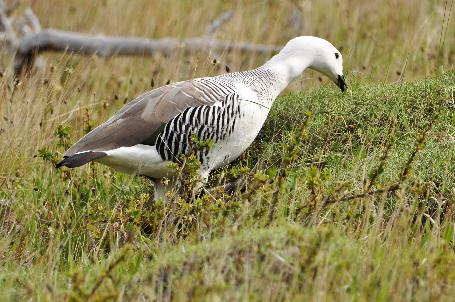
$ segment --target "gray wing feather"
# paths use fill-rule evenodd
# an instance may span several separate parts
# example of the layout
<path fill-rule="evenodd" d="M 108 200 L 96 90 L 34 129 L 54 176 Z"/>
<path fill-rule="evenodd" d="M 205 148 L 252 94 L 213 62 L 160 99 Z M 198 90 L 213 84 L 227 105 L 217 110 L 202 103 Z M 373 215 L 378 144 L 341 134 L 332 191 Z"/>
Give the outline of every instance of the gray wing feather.
<path fill-rule="evenodd" d="M 157 129 L 187 108 L 205 105 L 212 105 L 217 101 L 223 100 L 225 96 L 218 93 L 207 87 L 218 84 L 212 82 L 208 79 L 203 79 L 186 81 L 164 86 L 148 92 L 138 97 L 126 105 L 121 109 L 110 119 L 93 130 L 83 137 L 69 149 L 65 152 L 64 156 L 69 157 L 79 152 L 88 151 L 106 151 L 125 146 L 132 146 L 144 142 L 153 135 Z"/>

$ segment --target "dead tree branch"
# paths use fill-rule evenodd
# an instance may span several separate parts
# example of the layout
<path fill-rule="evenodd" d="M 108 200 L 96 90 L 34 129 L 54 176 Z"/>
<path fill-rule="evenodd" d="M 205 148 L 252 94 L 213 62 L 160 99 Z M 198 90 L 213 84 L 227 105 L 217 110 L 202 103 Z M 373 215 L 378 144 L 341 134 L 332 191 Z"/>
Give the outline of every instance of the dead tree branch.
<path fill-rule="evenodd" d="M 232 43 L 213 39 L 201 38 L 190 38 L 182 40 L 171 38 L 154 39 L 123 37 L 113 37 L 98 35 L 97 36 L 63 31 L 52 29 L 47 29 L 36 33 L 29 34 L 20 40 L 14 59 L 14 70 L 16 74 L 29 70 L 33 63 L 34 56 L 44 51 L 50 51 L 71 52 L 86 55 L 98 55 L 104 57 L 116 55 L 133 55 L 150 56 L 157 53 L 169 54 L 173 51 L 180 49 L 190 52 L 212 49 L 222 49 L 226 51 L 234 51 L 264 53 L 269 53 L 275 51 L 279 51 L 280 47 L 260 44 L 240 43 Z"/>
<path fill-rule="evenodd" d="M 74 32 L 68 32 L 50 28 L 41 30 L 40 22 L 31 9 L 26 10 L 23 17 L 15 22 L 7 13 L 8 9 L 2 0 L 0 0 L 0 41 L 5 42 L 10 52 L 14 54 L 13 66 L 16 76 L 30 71 L 40 53 L 47 51 L 76 53 L 83 55 L 97 55 L 103 57 L 126 55 L 133 56 L 151 56 L 158 53 L 168 55 L 177 50 L 182 50 L 188 52 L 207 51 L 212 53 L 219 58 L 218 52 L 233 51 L 263 53 L 269 53 L 280 50 L 280 47 L 260 44 L 242 43 L 235 43 L 219 40 L 213 38 L 217 30 L 233 16 L 231 11 L 223 13 L 207 27 L 205 36 L 182 39 L 168 38 L 152 39 L 136 37 L 121 37 L 98 35 L 93 35 Z"/>

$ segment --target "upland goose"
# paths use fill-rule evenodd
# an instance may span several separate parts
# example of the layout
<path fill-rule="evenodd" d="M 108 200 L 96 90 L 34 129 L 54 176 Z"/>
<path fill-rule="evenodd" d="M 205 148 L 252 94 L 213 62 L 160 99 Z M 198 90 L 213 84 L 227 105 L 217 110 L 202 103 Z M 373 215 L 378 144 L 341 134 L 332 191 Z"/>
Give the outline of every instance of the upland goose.
<path fill-rule="evenodd" d="M 64 159 L 56 166 L 78 167 L 92 161 L 102 163 L 122 172 L 145 176 L 155 181 L 155 198 L 162 198 L 165 191 L 161 179 L 165 177 L 171 177 L 175 170 L 170 164 L 179 161 L 180 155 L 190 152 L 193 142 L 193 134 L 200 140 L 213 142 L 211 147 L 196 152 L 201 164 L 199 172 L 202 181 L 206 180 L 212 170 L 232 162 L 252 143 L 263 125 L 275 99 L 287 86 L 307 68 L 321 72 L 333 81 L 343 92 L 346 88 L 343 67 L 342 55 L 332 44 L 323 39 L 310 36 L 300 36 L 289 41 L 282 50 L 263 65 L 253 70 L 230 73 L 212 77 L 198 78 L 166 85 L 143 94 L 127 104 L 108 120 L 87 134 L 65 152 Z"/>

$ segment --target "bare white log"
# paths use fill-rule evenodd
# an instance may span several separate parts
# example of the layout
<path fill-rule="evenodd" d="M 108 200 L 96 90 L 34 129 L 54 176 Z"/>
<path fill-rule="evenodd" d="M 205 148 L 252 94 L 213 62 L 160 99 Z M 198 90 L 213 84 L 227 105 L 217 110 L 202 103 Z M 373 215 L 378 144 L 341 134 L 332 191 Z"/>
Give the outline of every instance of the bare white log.
<path fill-rule="evenodd" d="M 104 57 L 120 55 L 149 56 L 159 53 L 167 55 L 177 50 L 182 50 L 188 52 L 204 51 L 211 53 L 218 61 L 222 60 L 217 53 L 233 51 L 264 53 L 269 53 L 280 50 L 280 47 L 260 44 L 242 43 L 235 43 L 214 39 L 215 32 L 232 17 L 232 12 L 224 12 L 207 27 L 205 36 L 195 37 L 181 40 L 173 38 L 150 39 L 137 37 L 116 37 L 100 35 L 94 35 L 63 31 L 55 29 L 42 29 L 38 19 L 31 9 L 26 10 L 23 17 L 15 21 L 9 16 L 8 9 L 3 0 L 0 0 L 0 42 L 6 42 L 9 51 L 14 54 L 13 66 L 16 76 L 29 71 L 33 65 L 39 65 L 39 54 L 46 51 L 65 52 L 87 55 L 96 55 Z M 229 69 L 226 64 L 225 70 Z"/>
<path fill-rule="evenodd" d="M 14 69 L 16 74 L 19 74 L 33 65 L 34 56 L 44 51 L 50 51 L 71 52 L 86 55 L 97 55 L 105 57 L 117 55 L 135 55 L 150 56 L 157 53 L 169 54 L 178 49 L 190 52 L 214 50 L 233 51 L 264 53 L 269 53 L 280 50 L 280 47 L 260 44 L 242 43 L 234 43 L 201 37 L 191 38 L 180 40 L 172 38 L 151 39 L 128 37 L 112 37 L 100 35 L 92 35 L 63 31 L 52 29 L 47 29 L 39 32 L 28 34 L 20 40 L 14 59 Z"/>

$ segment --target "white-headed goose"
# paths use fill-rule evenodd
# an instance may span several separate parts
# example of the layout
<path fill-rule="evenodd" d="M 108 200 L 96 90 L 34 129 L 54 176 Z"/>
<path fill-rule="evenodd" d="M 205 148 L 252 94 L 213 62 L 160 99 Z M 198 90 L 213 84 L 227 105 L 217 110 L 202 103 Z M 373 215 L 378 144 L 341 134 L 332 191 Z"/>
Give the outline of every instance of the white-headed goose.
<path fill-rule="evenodd" d="M 155 181 L 155 198 L 161 198 L 164 192 L 160 179 L 173 173 L 170 163 L 178 160 L 180 155 L 189 152 L 192 147 L 191 135 L 195 135 L 199 140 L 210 140 L 214 143 L 210 149 L 198 151 L 197 154 L 201 163 L 199 174 L 202 180 L 206 179 L 212 170 L 229 163 L 238 157 L 253 141 L 259 132 L 276 97 L 297 77 L 307 68 L 317 70 L 331 79 L 343 92 L 346 88 L 341 54 L 333 45 L 324 39 L 308 36 L 302 36 L 290 40 L 280 52 L 263 65 L 253 70 L 225 74 L 213 77 L 198 78 L 167 85 L 145 93 L 126 105 L 111 118 L 83 137 L 64 153 L 64 159 L 56 166 L 78 167 L 92 161 L 101 163 L 123 172 L 147 176 Z"/>

